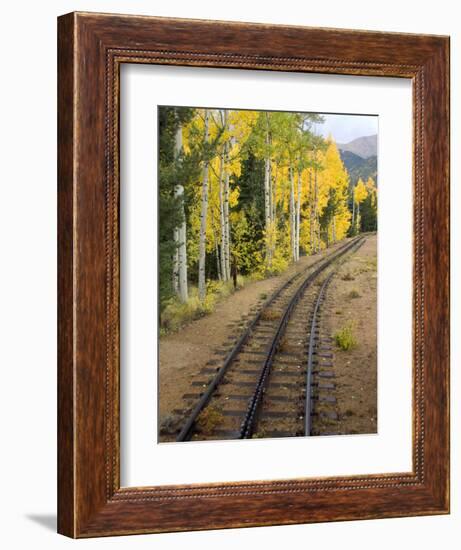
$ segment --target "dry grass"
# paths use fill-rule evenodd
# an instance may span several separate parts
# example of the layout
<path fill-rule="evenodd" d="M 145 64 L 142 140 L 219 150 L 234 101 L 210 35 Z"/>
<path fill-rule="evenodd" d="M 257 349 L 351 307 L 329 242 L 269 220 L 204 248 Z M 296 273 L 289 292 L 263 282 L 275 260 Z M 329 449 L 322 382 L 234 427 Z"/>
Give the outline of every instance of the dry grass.
<path fill-rule="evenodd" d="M 213 312 L 217 304 L 234 292 L 233 282 L 208 281 L 207 286 L 207 291 L 205 299 L 201 301 L 198 296 L 198 289 L 195 287 L 190 287 L 189 292 L 189 300 L 185 303 L 181 303 L 177 298 L 173 298 L 161 314 L 160 325 L 160 335 L 176 332 L 192 321 Z M 238 276 L 237 289 L 241 288 L 245 282 L 242 276 Z"/>
<path fill-rule="evenodd" d="M 356 290 L 354 289 L 350 291 L 347 296 L 348 296 L 349 299 L 355 299 L 361 297 L 361 294 Z"/>
<path fill-rule="evenodd" d="M 278 345 L 278 351 L 283 352 L 287 352 L 289 348 L 287 338 L 285 337 L 283 337 L 280 341 Z"/>
<path fill-rule="evenodd" d="M 275 320 L 280 318 L 280 313 L 272 309 L 268 308 L 264 310 L 263 310 L 261 314 L 261 319 L 264 320 L 270 321 Z"/>
<path fill-rule="evenodd" d="M 223 416 L 221 412 L 217 409 L 215 407 L 209 406 L 201 412 L 197 419 L 196 425 L 200 432 L 207 435 L 211 434 L 214 429 L 223 422 Z"/>

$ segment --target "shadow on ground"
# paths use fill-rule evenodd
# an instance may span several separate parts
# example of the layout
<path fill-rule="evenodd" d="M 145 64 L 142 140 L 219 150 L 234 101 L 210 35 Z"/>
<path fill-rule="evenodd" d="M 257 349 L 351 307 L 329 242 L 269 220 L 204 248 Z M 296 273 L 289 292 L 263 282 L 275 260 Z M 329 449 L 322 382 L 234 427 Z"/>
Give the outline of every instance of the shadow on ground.
<path fill-rule="evenodd" d="M 52 531 L 56 532 L 57 528 L 57 516 L 54 514 L 26 514 L 26 518 L 48 530 L 52 530 Z"/>

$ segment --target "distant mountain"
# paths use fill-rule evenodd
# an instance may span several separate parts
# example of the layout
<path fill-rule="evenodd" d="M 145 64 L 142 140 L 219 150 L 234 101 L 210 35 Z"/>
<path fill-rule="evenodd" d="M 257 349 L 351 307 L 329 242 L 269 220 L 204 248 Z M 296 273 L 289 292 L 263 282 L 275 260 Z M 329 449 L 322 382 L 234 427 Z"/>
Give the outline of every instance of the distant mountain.
<path fill-rule="evenodd" d="M 337 144 L 340 151 L 344 152 L 348 151 L 355 154 L 364 159 L 366 159 L 370 157 L 377 156 L 377 135 L 372 135 L 370 136 L 364 136 L 353 140 L 348 143 L 344 144 Z"/>
<path fill-rule="evenodd" d="M 363 158 L 360 156 L 349 151 L 340 151 L 341 158 L 349 174 L 351 184 L 355 185 L 360 177 L 365 182 L 370 177 L 372 177 L 377 185 L 377 156 L 371 156 L 367 158 Z"/>

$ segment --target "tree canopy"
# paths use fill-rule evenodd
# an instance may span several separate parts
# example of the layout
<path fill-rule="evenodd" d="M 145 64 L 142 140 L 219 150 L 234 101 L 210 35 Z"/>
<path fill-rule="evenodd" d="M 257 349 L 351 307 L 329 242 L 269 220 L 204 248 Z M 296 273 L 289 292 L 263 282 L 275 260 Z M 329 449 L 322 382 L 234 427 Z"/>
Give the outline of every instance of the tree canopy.
<path fill-rule="evenodd" d="M 313 131 L 313 124 L 322 124 L 322 117 L 316 114 L 238 110 L 161 107 L 159 113 L 159 287 L 161 309 L 176 295 L 184 302 L 188 299 L 187 286 L 197 286 L 200 300 L 205 298 L 208 284 L 213 280 L 230 281 L 235 273 L 263 277 L 280 272 L 303 255 L 314 254 L 344 238 L 360 231 L 376 231 L 377 189 L 372 177 L 353 186 L 333 138 L 324 139 Z"/>

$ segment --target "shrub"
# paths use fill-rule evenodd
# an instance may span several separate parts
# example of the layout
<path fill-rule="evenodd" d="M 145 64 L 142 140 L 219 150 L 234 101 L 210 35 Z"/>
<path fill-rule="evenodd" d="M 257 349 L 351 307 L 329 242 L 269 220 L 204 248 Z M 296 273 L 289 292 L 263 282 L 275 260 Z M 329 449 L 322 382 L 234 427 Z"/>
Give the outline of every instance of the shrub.
<path fill-rule="evenodd" d="M 369 260 L 363 260 L 362 262 L 364 265 L 358 269 L 358 274 L 366 273 L 370 271 L 375 272 L 377 269 L 377 258 L 373 258 Z"/>
<path fill-rule="evenodd" d="M 160 324 L 160 337 L 170 332 L 175 332 L 190 322 L 212 312 L 220 300 L 230 295 L 234 290 L 233 281 L 221 282 L 223 281 L 208 281 L 206 295 L 203 301 L 199 300 L 197 287 L 190 287 L 189 292 L 189 300 L 185 303 L 180 302 L 176 297 L 170 299 L 161 315 Z M 237 281 L 237 288 L 243 287 L 245 280 L 242 276 L 238 276 Z"/>
<path fill-rule="evenodd" d="M 353 329 L 350 323 L 346 325 L 335 334 L 335 341 L 337 346 L 343 351 L 347 351 L 353 348 L 358 344 L 353 333 Z"/>
<path fill-rule="evenodd" d="M 177 330 L 185 324 L 198 317 L 201 309 L 201 305 L 197 295 L 191 295 L 186 303 L 182 303 L 176 298 L 171 299 L 166 307 L 161 316 L 160 330 L 162 334 Z"/>
<path fill-rule="evenodd" d="M 348 297 L 349 299 L 353 299 L 361 297 L 360 293 L 356 290 L 354 290 L 356 289 L 352 290 L 348 293 Z"/>

